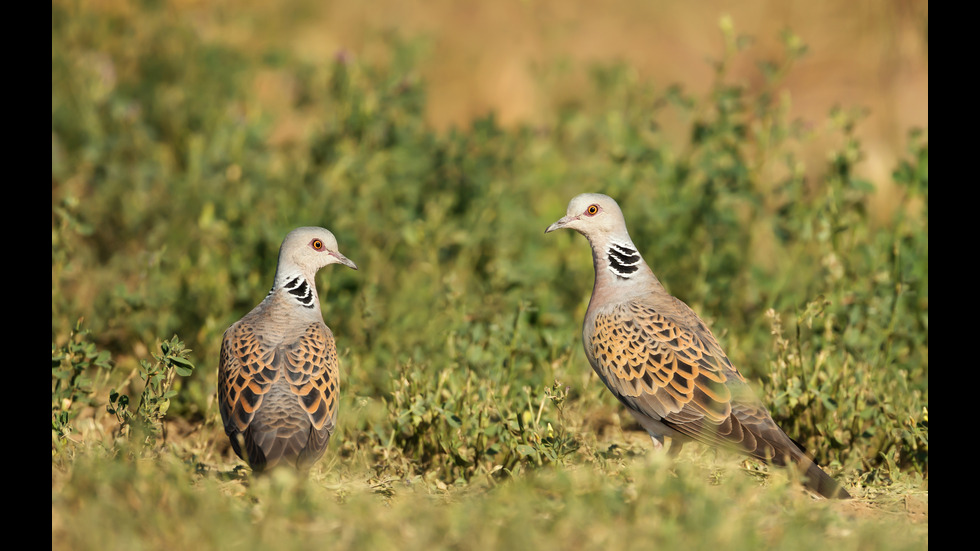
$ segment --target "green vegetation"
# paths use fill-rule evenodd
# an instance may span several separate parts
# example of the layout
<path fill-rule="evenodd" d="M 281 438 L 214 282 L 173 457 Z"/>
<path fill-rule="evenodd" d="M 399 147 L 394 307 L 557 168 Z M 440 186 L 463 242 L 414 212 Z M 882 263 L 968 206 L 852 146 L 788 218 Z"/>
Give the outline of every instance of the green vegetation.
<path fill-rule="evenodd" d="M 720 547 L 920 549 L 927 545 L 928 415 L 928 135 L 910 131 L 908 155 L 893 172 L 900 205 L 882 224 L 872 221 L 867 201 L 879 185 L 855 175 L 863 154 L 853 132 L 861 114 L 839 109 L 817 130 L 789 118 L 780 82 L 807 48 L 787 32 L 785 59 L 762 63 L 763 84 L 751 89 L 727 77 L 731 59 L 749 54 L 728 23 L 715 85 L 704 97 L 636 80 L 627 66 L 596 67 L 592 90 L 561 108 L 547 127 L 502 128 L 491 115 L 440 135 L 422 122 L 426 88 L 414 72 L 414 45 L 393 41 L 390 64 L 372 67 L 343 55 L 327 66 L 311 65 L 278 50 L 255 55 L 211 44 L 166 9 L 149 6 L 117 13 L 84 10 L 74 3 L 54 2 L 52 19 L 52 542 L 55 549 L 278 548 L 458 549 Z M 592 374 L 581 350 L 580 326 L 593 280 L 588 246 L 578 235 L 543 235 L 573 195 L 586 191 L 603 191 L 620 201 L 634 239 L 666 287 L 701 313 L 782 426 L 857 497 L 849 503 L 810 500 L 784 472 L 691 445 L 674 464 L 659 456 Z M 214 401 L 216 360 L 223 330 L 262 299 L 271 284 L 279 243 L 288 231 L 303 224 L 328 226 L 360 271 L 324 269 L 319 282 L 325 318 L 337 337 L 343 381 L 340 422 L 326 457 L 304 481 L 283 473 L 253 479 L 229 450 Z M 270 72 L 289 82 L 289 112 L 316 122 L 311 133 L 274 143 L 268 137 L 277 120 L 250 93 L 257 76 Z M 838 140 L 824 167 L 806 167 L 795 148 L 821 131 Z M 668 140 L 659 122 L 669 117 L 689 128 L 687 141 Z"/>

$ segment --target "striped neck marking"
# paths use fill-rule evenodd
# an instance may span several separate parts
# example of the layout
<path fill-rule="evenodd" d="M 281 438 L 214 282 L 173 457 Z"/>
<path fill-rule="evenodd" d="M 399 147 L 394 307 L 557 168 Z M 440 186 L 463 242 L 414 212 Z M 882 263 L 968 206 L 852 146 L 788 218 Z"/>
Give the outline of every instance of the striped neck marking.
<path fill-rule="evenodd" d="M 611 243 L 607 249 L 606 254 L 608 262 L 608 269 L 615 275 L 620 278 L 627 279 L 637 272 L 642 261 L 641 257 L 632 244 L 633 243 Z"/>
<path fill-rule="evenodd" d="M 284 284 L 283 289 L 305 308 L 313 308 L 316 303 L 316 297 L 314 289 L 303 276 L 296 276 Z"/>

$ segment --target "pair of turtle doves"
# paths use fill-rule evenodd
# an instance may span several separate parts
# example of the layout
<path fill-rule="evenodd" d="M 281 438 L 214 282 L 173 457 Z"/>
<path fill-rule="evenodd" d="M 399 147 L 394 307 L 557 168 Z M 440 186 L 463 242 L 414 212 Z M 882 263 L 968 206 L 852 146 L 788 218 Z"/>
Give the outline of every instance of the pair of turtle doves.
<path fill-rule="evenodd" d="M 774 422 L 766 407 L 756 397 L 701 318 L 683 302 L 667 293 L 646 263 L 629 236 L 621 209 L 611 197 L 585 193 L 570 200 L 566 215 L 546 229 L 546 233 L 566 227 L 586 236 L 593 250 L 595 283 L 582 330 L 586 356 L 600 379 L 651 436 L 655 448 L 662 449 L 664 436 L 671 438 L 671 456 L 687 441 L 734 449 L 758 459 L 779 465 L 795 465 L 804 476 L 807 487 L 823 496 L 848 498 L 847 492 L 808 457 Z M 289 233 L 281 245 L 273 287 L 265 300 L 225 331 L 218 368 L 218 397 L 224 428 L 236 453 L 258 472 L 286 463 L 304 472 L 322 457 L 336 425 L 340 386 L 337 353 L 333 334 L 323 321 L 314 277 L 319 268 L 338 263 L 357 270 L 356 264 L 340 253 L 333 233 L 320 227 L 301 227 Z"/>

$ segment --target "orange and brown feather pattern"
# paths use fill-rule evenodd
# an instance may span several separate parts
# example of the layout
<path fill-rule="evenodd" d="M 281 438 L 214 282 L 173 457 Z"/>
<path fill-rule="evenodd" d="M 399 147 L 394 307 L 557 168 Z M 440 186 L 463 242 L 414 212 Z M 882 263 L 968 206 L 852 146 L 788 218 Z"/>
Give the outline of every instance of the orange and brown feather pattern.
<path fill-rule="evenodd" d="M 664 437 L 670 437 L 672 456 L 686 440 L 733 449 L 765 461 L 780 465 L 795 464 L 806 477 L 806 486 L 827 497 L 849 497 L 848 493 L 818 466 L 776 425 L 765 406 L 760 402 L 703 321 L 686 304 L 666 292 L 629 238 L 620 207 L 612 198 L 599 194 L 582 194 L 572 199 L 564 216 L 545 231 L 567 228 L 583 233 L 592 247 L 596 279 L 583 327 L 583 342 L 588 360 L 602 381 L 650 434 L 659 449 Z"/>
<path fill-rule="evenodd" d="M 220 410 L 226 432 L 236 453 L 258 472 L 282 462 L 294 464 L 298 469 L 307 469 L 323 455 L 336 422 L 339 393 L 338 361 L 333 335 L 322 322 L 311 322 L 299 338 L 292 342 L 266 342 L 252 323 L 247 317 L 227 329 L 220 354 L 218 385 Z"/>
<path fill-rule="evenodd" d="M 656 419 L 683 438 L 706 444 L 730 448 L 764 461 L 785 465 L 790 461 L 798 465 L 807 478 L 807 485 L 824 496 L 849 497 L 846 491 L 809 459 L 775 423 L 766 409 L 750 390 L 744 378 L 732 364 L 702 320 L 681 301 L 668 295 L 648 299 L 634 299 L 596 313 L 591 328 L 586 324 L 587 355 L 597 374 L 620 401 L 635 413 Z M 660 310 L 652 302 L 663 302 Z"/>
<path fill-rule="evenodd" d="M 339 252 L 334 234 L 322 227 L 299 227 L 288 233 L 281 245 L 273 287 L 261 303 L 225 331 L 220 352 L 217 379 L 219 408 L 225 431 L 236 454 L 258 472 L 284 463 L 306 472 L 324 453 L 336 425 L 340 393 L 338 358 L 333 334 L 324 323 L 314 279 L 319 269 L 332 264 L 340 264 L 357 270 L 356 264 Z"/>

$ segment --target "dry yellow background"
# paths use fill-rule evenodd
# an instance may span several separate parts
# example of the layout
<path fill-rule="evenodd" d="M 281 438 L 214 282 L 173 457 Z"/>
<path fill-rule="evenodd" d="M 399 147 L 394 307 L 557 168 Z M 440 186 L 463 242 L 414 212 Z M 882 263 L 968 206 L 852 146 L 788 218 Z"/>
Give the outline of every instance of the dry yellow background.
<path fill-rule="evenodd" d="M 792 115 L 821 126 L 832 106 L 867 107 L 870 113 L 857 129 L 866 157 L 858 171 L 886 192 L 895 162 L 904 153 L 908 128 L 928 126 L 928 2 L 917 0 L 766 0 L 756 1 L 700 0 L 690 2 L 637 0 L 509 0 L 475 1 L 447 0 L 290 0 L 285 2 L 176 0 L 166 8 L 198 29 L 203 38 L 251 51 L 285 50 L 309 62 L 327 62 L 341 51 L 367 62 L 383 63 L 389 52 L 383 37 L 395 33 L 405 38 L 426 37 L 427 45 L 419 70 L 428 90 L 427 118 L 437 130 L 462 125 L 492 109 L 502 124 L 546 122 L 559 101 L 572 97 L 585 85 L 588 63 L 621 60 L 635 68 L 638 79 L 648 79 L 660 88 L 679 82 L 690 92 L 702 93 L 712 82 L 711 60 L 719 58 L 723 50 L 719 21 L 724 14 L 732 18 L 737 33 L 755 37 L 751 49 L 734 64 L 732 77 L 755 87 L 763 82 L 755 61 L 781 58 L 780 30 L 790 28 L 809 45 L 809 53 L 793 68 L 785 85 L 792 98 Z M 312 128 L 309 117 L 287 112 L 291 89 L 289 76 L 272 71 L 257 76 L 254 91 L 259 102 L 280 120 L 270 139 L 275 141 L 299 138 Z M 825 154 L 828 144 L 816 141 L 805 156 L 811 170 Z M 106 9 L 133 9 L 120 0 L 97 2 Z"/>

